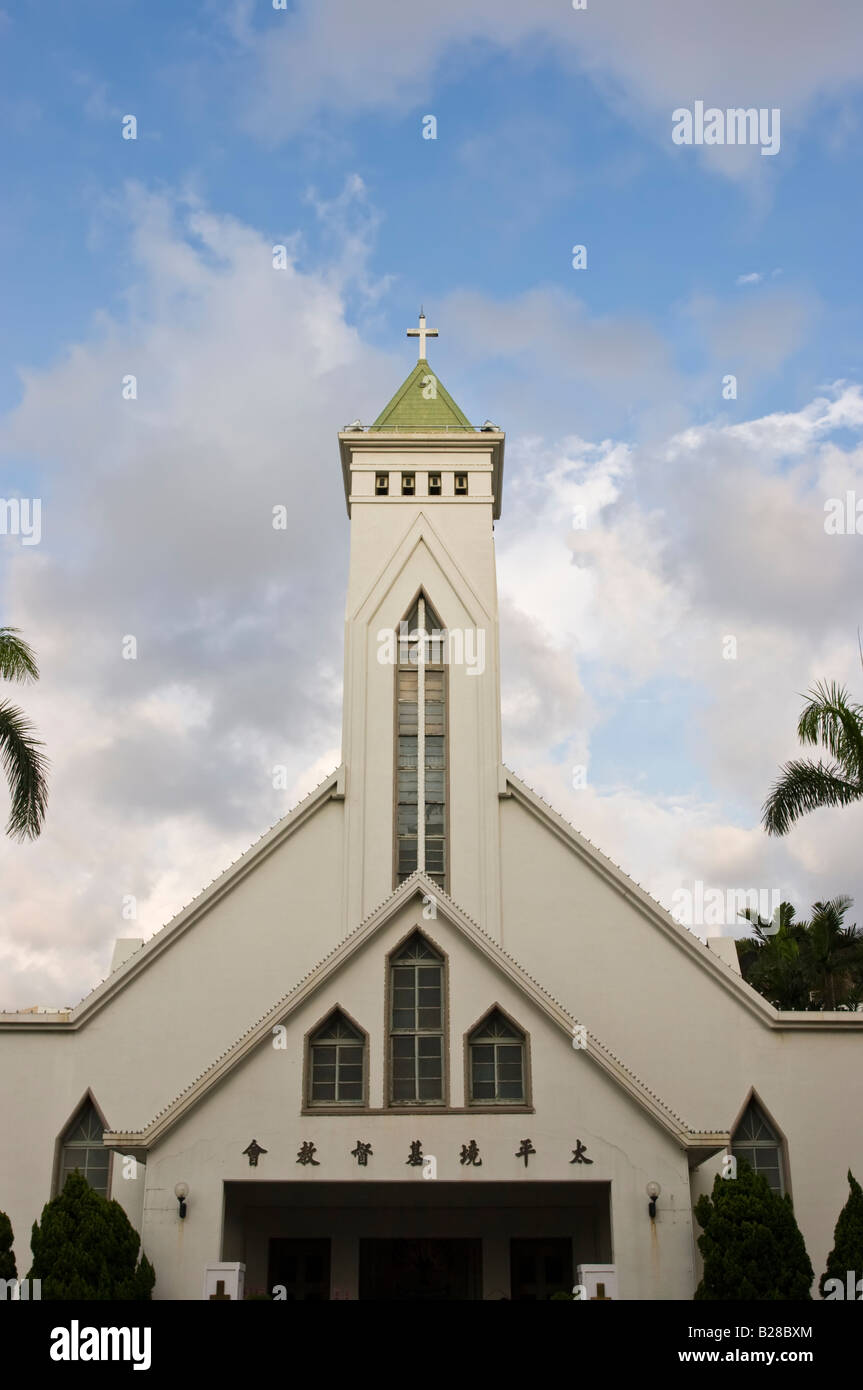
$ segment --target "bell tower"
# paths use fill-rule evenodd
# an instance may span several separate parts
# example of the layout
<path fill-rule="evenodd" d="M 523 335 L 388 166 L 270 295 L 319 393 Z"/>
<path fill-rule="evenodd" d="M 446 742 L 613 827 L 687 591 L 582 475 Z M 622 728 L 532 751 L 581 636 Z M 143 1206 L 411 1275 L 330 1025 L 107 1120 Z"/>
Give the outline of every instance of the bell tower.
<path fill-rule="evenodd" d="M 498 617 L 493 521 L 499 518 L 505 434 L 489 422 L 473 427 L 437 377 L 426 358 L 426 340 L 437 335 L 420 312 L 419 326 L 407 334 L 418 339 L 419 357 L 415 367 L 371 426 L 356 423 L 339 432 L 339 440 L 351 539 L 345 634 L 345 669 L 342 756 L 345 767 L 345 883 L 346 931 L 351 929 L 419 867 L 497 939 L 500 933 L 499 787 L 501 758 Z"/>

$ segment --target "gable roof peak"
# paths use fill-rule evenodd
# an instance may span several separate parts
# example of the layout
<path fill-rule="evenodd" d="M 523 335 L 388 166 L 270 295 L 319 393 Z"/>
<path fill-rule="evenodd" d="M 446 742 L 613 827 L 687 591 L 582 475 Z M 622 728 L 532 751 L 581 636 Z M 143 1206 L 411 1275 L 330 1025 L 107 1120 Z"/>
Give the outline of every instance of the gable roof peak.
<path fill-rule="evenodd" d="M 423 432 L 427 430 L 474 430 L 473 426 L 431 369 L 427 359 L 422 357 L 371 426 L 371 430 L 390 430 Z"/>

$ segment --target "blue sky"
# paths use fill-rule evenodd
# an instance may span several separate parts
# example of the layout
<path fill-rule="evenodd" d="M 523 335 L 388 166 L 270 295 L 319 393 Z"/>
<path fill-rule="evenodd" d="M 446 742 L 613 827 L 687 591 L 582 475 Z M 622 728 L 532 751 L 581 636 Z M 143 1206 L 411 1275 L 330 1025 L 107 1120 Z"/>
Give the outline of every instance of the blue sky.
<path fill-rule="evenodd" d="M 5 950 L 15 994 L 80 993 L 117 933 L 114 869 L 136 881 L 147 935 L 284 809 L 261 785 L 261 767 L 286 761 L 298 796 L 338 760 L 341 608 L 348 540 L 334 445 L 335 429 L 356 416 L 371 420 L 410 369 L 413 349 L 403 338 L 421 302 L 441 335 L 430 355 L 447 388 L 472 419 L 495 419 L 508 431 L 506 495 L 497 537 L 502 603 L 505 757 L 664 901 L 687 875 L 745 886 L 771 873 L 800 898 L 860 889 L 855 812 L 817 818 L 784 847 L 765 844 L 757 811 L 777 764 L 793 754 L 799 693 L 818 676 L 858 682 L 860 538 L 823 538 L 823 499 L 863 480 L 861 461 L 860 136 L 863 18 L 851 0 L 698 3 L 608 0 L 577 13 L 561 4 L 444 0 L 429 13 L 391 0 L 181 5 L 154 0 L 21 1 L 0 14 L 3 202 L 0 223 L 0 493 L 43 498 L 45 539 L 30 551 L 0 536 L 0 614 L 24 629 L 43 659 L 43 682 L 28 702 L 57 762 L 53 825 L 38 846 L 0 848 L 21 883 Z M 694 101 L 781 109 L 780 153 L 674 145 L 671 112 Z M 311 470 L 288 561 L 258 544 L 252 516 Z M 148 629 L 160 655 L 133 693 L 110 655 L 115 632 Z M 34 912 L 83 934 L 71 984 L 57 963 L 50 929 L 20 947 Z M 137 415 L 122 410 L 116 384 L 126 371 L 141 375 Z M 269 266 L 272 245 L 289 246 L 292 270 L 282 282 Z M 572 533 L 572 506 L 587 500 L 592 520 L 584 536 Z M 590 763 L 590 793 L 573 794 L 570 767 Z M 248 669 L 224 674 L 226 632 Z M 724 634 L 739 635 L 740 660 L 718 658 Z M 571 268 L 573 244 L 588 246 L 588 269 Z M 122 838 L 123 812 L 148 838 Z M 137 140 L 121 138 L 125 115 L 137 117 Z M 722 398 L 725 374 L 737 376 L 737 399 Z M 421 138 L 425 115 L 437 117 L 437 139 Z"/>
<path fill-rule="evenodd" d="M 860 305 L 847 294 L 856 277 L 862 190 L 855 136 L 860 93 L 824 91 L 796 126 L 794 105 L 785 116 L 781 155 L 769 160 L 747 150 L 741 179 L 717 176 L 698 149 L 672 146 L 670 113 L 650 112 L 640 121 L 605 100 L 601 82 L 557 64 L 548 44 L 536 42 L 516 54 L 480 41 L 458 43 L 413 99 L 379 110 L 317 111 L 301 130 L 283 135 L 275 118 L 268 134 L 247 129 L 246 86 L 255 79 L 253 61 L 230 37 L 226 6 L 83 2 L 75 5 L 25 3 L 10 11 L 2 31 L 5 209 L 2 219 L 2 398 L 4 405 L 16 403 L 18 365 L 50 363 L 71 340 L 88 332 L 96 309 L 120 307 L 129 285 L 129 250 L 107 211 L 126 179 L 193 190 L 205 201 L 274 237 L 302 233 L 301 266 L 317 264 L 319 225 L 308 192 L 333 200 L 349 175 L 360 174 L 379 220 L 368 272 L 394 276 L 391 294 L 357 319 L 373 340 L 388 347 L 404 330 L 406 306 L 424 298 L 430 309 L 457 286 L 504 298 L 540 284 L 583 297 L 593 314 L 637 314 L 663 335 L 684 378 L 699 372 L 704 358 L 684 308 L 696 294 L 730 305 L 781 292 L 807 303 L 813 320 L 780 369 L 760 375 L 741 389 L 737 411 L 760 412 L 799 404 L 818 382 L 862 370 Z M 298 17 L 258 3 L 249 16 L 258 36 L 283 30 Z M 569 248 L 578 241 L 589 246 L 589 271 L 573 272 Z M 438 140 L 421 139 L 421 117 L 434 107 Z M 121 140 L 121 116 L 137 114 L 138 140 Z M 738 286 L 737 277 L 755 272 L 766 278 L 760 286 Z"/>

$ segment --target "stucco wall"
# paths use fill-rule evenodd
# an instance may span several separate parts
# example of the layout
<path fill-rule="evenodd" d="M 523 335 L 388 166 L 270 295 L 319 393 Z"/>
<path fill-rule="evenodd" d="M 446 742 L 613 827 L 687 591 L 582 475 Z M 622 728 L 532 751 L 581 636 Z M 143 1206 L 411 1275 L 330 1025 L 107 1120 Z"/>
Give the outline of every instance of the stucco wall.
<path fill-rule="evenodd" d="M 566 1036 L 453 927 L 441 919 L 425 922 L 413 907 L 384 928 L 289 1020 L 286 1050 L 265 1042 L 164 1137 L 148 1158 L 144 1240 L 158 1272 L 158 1297 L 197 1297 L 205 1263 L 219 1258 L 224 1182 L 344 1183 L 352 1187 L 363 1182 L 424 1183 L 420 1170 L 406 1165 L 411 1140 L 437 1159 L 437 1181 L 458 1184 L 508 1183 L 513 1203 L 538 1184 L 610 1182 L 612 1197 L 612 1236 L 623 1298 L 685 1298 L 691 1296 L 693 1257 L 688 1169 L 683 1151 Z M 337 1116 L 300 1113 L 304 1034 L 338 1003 L 370 1034 L 371 1105 L 380 1106 L 383 1100 L 385 956 L 413 925 L 419 925 L 448 956 L 451 1105 L 464 1105 L 463 1034 L 496 1002 L 529 1033 L 535 1114 L 465 1114 L 397 1113 Z M 179 1224 L 172 1188 L 180 1180 L 190 1183 L 189 1216 Z M 648 1220 L 645 1185 L 658 1180 L 663 1190 L 657 1222 Z M 473 1137 L 480 1146 L 483 1167 L 461 1166 L 459 1149 Z M 350 1153 L 358 1138 L 372 1142 L 374 1153 L 367 1168 L 359 1168 Z M 320 1167 L 297 1165 L 297 1152 L 305 1139 L 315 1143 Z M 268 1151 L 252 1169 L 242 1153 L 253 1137 Z M 586 1145 L 592 1165 L 570 1163 L 577 1139 Z M 536 1150 L 527 1167 L 515 1155 L 525 1136 Z"/>
<path fill-rule="evenodd" d="M 818 1277 L 831 1247 L 835 1221 L 847 1195 L 846 1170 L 863 1171 L 863 1111 L 858 1103 L 863 1046 L 862 1020 L 845 1017 L 845 1031 L 825 1032 L 817 1015 L 811 1015 L 803 1031 L 767 1028 L 724 983 L 730 974 L 696 938 L 692 938 L 704 969 L 681 944 L 669 937 L 513 797 L 501 801 L 504 946 L 537 978 L 551 982 L 559 1000 L 695 1129 L 724 1130 L 733 1125 L 752 1087 L 787 1140 L 790 1183 L 797 1217 Z"/>
<path fill-rule="evenodd" d="M 207 911 L 76 1032 L 27 1031 L 17 1025 L 0 1032 L 0 1112 L 5 1116 L 0 1135 L 0 1207 L 11 1217 L 20 1267 L 29 1259 L 29 1229 L 50 1196 L 56 1143 L 89 1086 L 111 1127 L 130 1130 L 145 1125 L 329 951 L 342 935 L 340 864 L 342 852 L 342 802 L 327 801 L 233 889 Z"/>

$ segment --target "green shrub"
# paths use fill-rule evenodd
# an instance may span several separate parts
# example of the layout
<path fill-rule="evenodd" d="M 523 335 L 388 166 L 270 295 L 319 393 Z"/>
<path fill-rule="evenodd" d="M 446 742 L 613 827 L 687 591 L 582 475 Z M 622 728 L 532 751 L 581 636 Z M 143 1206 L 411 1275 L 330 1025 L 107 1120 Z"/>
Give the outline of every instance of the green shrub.
<path fill-rule="evenodd" d="M 34 1222 L 31 1241 L 33 1263 L 28 1278 L 42 1280 L 42 1300 L 108 1300 L 145 1301 L 150 1299 L 155 1279 L 154 1269 L 144 1255 L 137 1264 L 139 1237 L 119 1203 L 108 1200 L 93 1190 L 77 1169 L 68 1177 L 62 1194 L 45 1205 L 40 1224 Z"/>
<path fill-rule="evenodd" d="M 828 1257 L 826 1270 L 819 1283 L 819 1291 L 824 1297 L 826 1280 L 833 1278 L 839 1279 L 846 1290 L 846 1271 L 854 1271 L 856 1281 L 863 1277 L 863 1190 L 849 1169 L 847 1176 L 850 1188 L 850 1195 L 837 1220 L 834 1232 L 834 1246 Z"/>
<path fill-rule="evenodd" d="M 764 1177 L 754 1172 L 745 1160 L 739 1159 L 736 1178 L 716 1177 L 711 1196 L 702 1195 L 695 1206 L 695 1216 L 704 1233 L 697 1238 L 704 1261 L 704 1273 L 693 1298 L 697 1300 L 730 1300 L 763 1301 L 809 1300 L 813 1272 L 789 1197 L 776 1194 L 769 1187 Z"/>
<path fill-rule="evenodd" d="M 12 1279 L 17 1278 L 17 1269 L 12 1247 L 14 1239 L 12 1226 L 8 1217 L 4 1212 L 0 1212 L 0 1279 Z"/>

